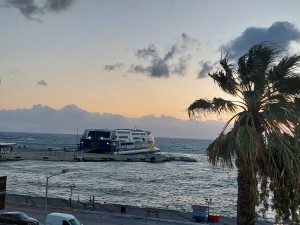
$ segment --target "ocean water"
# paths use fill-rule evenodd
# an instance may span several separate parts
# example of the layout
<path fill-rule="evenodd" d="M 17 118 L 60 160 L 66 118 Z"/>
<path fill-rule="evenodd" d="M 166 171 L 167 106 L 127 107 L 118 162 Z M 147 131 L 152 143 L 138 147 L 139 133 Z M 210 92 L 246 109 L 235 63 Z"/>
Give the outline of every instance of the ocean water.
<path fill-rule="evenodd" d="M 160 163 L 132 162 L 60 162 L 38 161 L 29 160 L 25 161 L 0 162 L 0 176 L 7 176 L 7 192 L 11 193 L 36 196 L 45 196 L 46 178 L 53 173 L 57 173 L 64 169 L 69 169 L 68 173 L 49 178 L 48 196 L 69 199 L 71 191 L 70 186 L 75 185 L 72 194 L 72 199 L 87 201 L 93 196 L 96 202 L 123 204 L 144 207 L 153 207 L 167 209 L 173 209 L 188 212 L 192 211 L 192 205 L 197 204 L 206 205 L 206 198 L 211 199 L 210 211 L 224 216 L 235 216 L 236 210 L 237 187 L 236 178 L 238 172 L 234 169 L 212 168 L 207 161 L 206 148 L 212 140 L 179 139 L 167 138 L 156 138 L 156 144 L 161 150 L 161 154 L 177 156 L 184 156 L 197 159 L 197 162 L 175 161 Z M 0 142 L 14 142 L 20 147 L 44 149 L 51 148 L 57 149 L 68 148 L 75 148 L 81 136 L 68 134 L 49 134 L 15 133 L 0 132 Z"/>

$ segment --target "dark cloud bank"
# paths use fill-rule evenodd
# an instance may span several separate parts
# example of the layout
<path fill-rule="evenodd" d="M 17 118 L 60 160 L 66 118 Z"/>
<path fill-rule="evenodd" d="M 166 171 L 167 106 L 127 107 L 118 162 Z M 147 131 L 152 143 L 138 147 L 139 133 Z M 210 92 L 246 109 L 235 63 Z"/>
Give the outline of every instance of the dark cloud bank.
<path fill-rule="evenodd" d="M 66 106 L 61 109 L 56 110 L 47 106 L 35 105 L 30 109 L 0 110 L 0 131 L 13 132 L 26 132 L 49 133 L 54 133 L 77 134 L 77 128 L 79 128 L 79 133 L 82 133 L 84 129 L 91 128 L 135 128 L 135 127 L 152 131 L 153 135 L 157 137 L 185 138 L 202 139 L 215 139 L 225 123 L 214 121 L 203 122 L 199 121 L 181 120 L 168 116 L 163 115 L 159 117 L 155 117 L 154 115 L 150 115 L 139 118 L 127 118 L 120 115 L 91 113 L 81 109 L 74 105 L 70 105 Z"/>
<path fill-rule="evenodd" d="M 274 22 L 271 26 L 266 28 L 262 27 L 249 27 L 244 30 L 241 35 L 229 42 L 220 47 L 221 54 L 224 55 L 228 53 L 232 58 L 237 59 L 247 53 L 250 48 L 255 45 L 264 42 L 268 42 L 273 43 L 277 45 L 288 52 L 292 42 L 300 43 L 300 31 L 295 25 L 290 22 L 286 21 L 277 21 L 279 22 Z M 209 72 L 215 71 L 218 68 L 219 64 L 218 62 L 213 63 L 208 61 L 204 61 L 199 64 L 203 66 L 198 74 L 198 78 L 203 78 L 207 76 Z"/>
<path fill-rule="evenodd" d="M 58 13 L 63 11 L 69 8 L 76 0 L 47 0 L 43 1 L 31 0 L 2 0 L 0 3 L 0 7 L 14 8 L 18 9 L 23 16 L 29 19 L 37 19 L 36 17 L 48 12 L 54 12 Z"/>
<path fill-rule="evenodd" d="M 247 53 L 250 48 L 255 45 L 264 42 L 276 43 L 280 47 L 288 51 L 291 43 L 294 42 L 300 42 L 300 30 L 291 23 L 287 21 L 280 21 L 278 22 L 274 22 L 271 26 L 266 28 L 258 27 L 249 27 L 242 32 L 241 35 L 229 42 L 220 47 L 221 55 L 224 55 L 228 53 L 232 57 L 236 59 Z M 197 78 L 205 78 L 211 72 L 215 71 L 219 66 L 219 62 L 215 61 L 216 62 L 206 61 L 201 61 L 200 64 L 201 69 L 199 70 Z"/>
<path fill-rule="evenodd" d="M 145 48 L 136 50 L 135 55 L 138 63 L 132 63 L 129 67 L 128 72 L 133 73 L 145 74 L 150 77 L 159 78 L 169 78 L 174 75 L 186 75 L 191 57 L 192 53 L 196 51 L 201 51 L 200 49 L 201 43 L 196 39 L 191 37 L 184 33 L 182 33 L 177 41 L 163 51 L 159 51 L 155 45 L 151 44 Z M 263 42 L 270 42 L 275 43 L 282 48 L 288 50 L 292 42 L 300 42 L 300 31 L 291 22 L 285 21 L 281 21 L 277 22 L 274 22 L 271 26 L 266 28 L 262 27 L 248 27 L 239 36 L 219 47 L 220 55 L 224 55 L 228 53 L 231 57 L 238 58 L 247 53 L 250 48 L 254 45 Z M 195 74 L 198 79 L 207 77 L 208 73 L 216 70 L 219 66 L 218 61 L 205 61 L 203 60 L 199 62 L 200 67 L 199 72 Z M 112 65 L 105 65 L 103 69 L 109 72 L 126 66 L 118 62 Z"/>
<path fill-rule="evenodd" d="M 273 42 L 277 44 L 284 49 L 288 49 L 289 45 L 293 42 L 300 42 L 300 31 L 291 23 L 287 21 L 281 22 L 274 22 L 270 27 L 266 28 L 254 27 L 250 27 L 243 31 L 242 34 L 230 42 L 221 47 L 222 52 L 225 53 L 229 52 L 231 55 L 239 57 L 243 55 L 254 45 L 263 42 Z"/>

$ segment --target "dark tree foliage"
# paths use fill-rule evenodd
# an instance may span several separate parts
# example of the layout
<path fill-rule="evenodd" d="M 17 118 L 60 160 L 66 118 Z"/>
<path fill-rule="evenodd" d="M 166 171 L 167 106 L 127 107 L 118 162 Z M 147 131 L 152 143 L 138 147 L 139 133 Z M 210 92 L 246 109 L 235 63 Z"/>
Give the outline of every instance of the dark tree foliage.
<path fill-rule="evenodd" d="M 238 178 L 237 221 L 239 225 L 254 225 L 257 217 L 258 204 L 264 205 L 259 212 L 264 216 L 267 209 L 271 207 L 276 212 L 276 220 L 291 220 L 296 224 L 300 224 L 299 216 L 300 194 L 300 118 L 300 55 L 283 56 L 284 51 L 272 43 L 265 42 L 253 46 L 248 53 L 239 58 L 237 68 L 230 64 L 228 54 L 220 60 L 221 70 L 209 75 L 222 90 L 235 100 L 226 100 L 222 98 L 215 98 L 211 100 L 203 98 L 195 101 L 189 106 L 188 111 L 190 118 L 194 118 L 196 114 L 229 113 L 234 114 L 216 139 L 208 146 L 207 153 L 209 161 L 213 166 L 219 165 L 232 168 L 235 164 L 238 171 Z M 234 123 L 233 128 L 227 132 L 228 123 Z M 271 195 L 272 201 L 268 201 Z"/>

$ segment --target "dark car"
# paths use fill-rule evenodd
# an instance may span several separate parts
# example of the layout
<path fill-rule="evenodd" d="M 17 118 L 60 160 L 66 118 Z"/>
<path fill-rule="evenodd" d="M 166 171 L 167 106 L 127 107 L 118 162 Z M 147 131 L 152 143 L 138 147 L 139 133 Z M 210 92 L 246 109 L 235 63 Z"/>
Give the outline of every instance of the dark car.
<path fill-rule="evenodd" d="M 39 225 L 39 222 L 35 219 L 28 216 L 25 213 L 21 212 L 5 212 L 0 214 L 0 224 L 9 224 L 26 225 Z"/>

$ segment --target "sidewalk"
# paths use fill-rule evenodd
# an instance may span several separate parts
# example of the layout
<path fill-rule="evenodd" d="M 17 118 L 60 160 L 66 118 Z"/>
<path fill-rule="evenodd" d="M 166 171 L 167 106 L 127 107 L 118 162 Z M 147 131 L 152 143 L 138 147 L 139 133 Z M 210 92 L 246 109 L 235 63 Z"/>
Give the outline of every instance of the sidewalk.
<path fill-rule="evenodd" d="M 128 220 L 127 223 L 121 223 L 124 224 L 143 224 L 142 220 L 146 221 L 151 221 L 155 224 L 203 224 L 201 223 L 196 223 L 192 218 L 192 212 L 182 212 L 174 210 L 170 210 L 151 208 L 143 208 L 135 207 L 127 205 L 109 204 L 105 204 L 95 203 L 95 204 L 72 201 L 72 207 L 70 207 L 70 201 L 63 199 L 48 198 L 48 207 L 49 211 L 52 209 L 59 212 L 74 214 L 79 213 L 84 214 L 97 215 L 102 218 L 110 218 L 110 220 L 119 218 L 119 220 Z M 8 194 L 6 196 L 6 203 L 11 207 L 15 205 L 18 206 L 35 206 L 44 209 L 45 205 L 45 197 L 34 197 L 22 195 Z M 220 223 L 212 223 L 210 224 L 227 225 L 232 225 L 236 224 L 236 218 L 221 217 Z M 259 221 L 255 224 L 260 225 L 271 225 L 272 223 L 264 221 Z M 104 223 L 101 220 L 101 224 L 115 224 L 113 223 Z"/>

